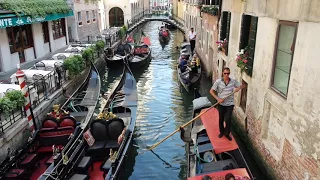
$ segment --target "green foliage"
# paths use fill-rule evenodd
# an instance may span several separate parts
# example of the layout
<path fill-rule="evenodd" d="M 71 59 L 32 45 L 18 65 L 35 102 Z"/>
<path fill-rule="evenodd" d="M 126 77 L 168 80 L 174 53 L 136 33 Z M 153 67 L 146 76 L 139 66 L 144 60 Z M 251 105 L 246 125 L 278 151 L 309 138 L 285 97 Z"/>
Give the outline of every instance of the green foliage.
<path fill-rule="evenodd" d="M 24 96 L 21 91 L 17 90 L 12 90 L 14 91 L 11 91 L 7 93 L 6 92 L 6 97 L 12 102 L 14 103 L 16 108 L 20 108 L 20 107 L 24 106 L 24 104 L 26 101 L 24 97 Z"/>
<path fill-rule="evenodd" d="M 3 0 L 1 1 L 0 2 L 0 8 L 5 10 L 12 11 L 18 16 L 22 14 L 33 17 L 43 17 L 47 15 L 48 14 L 63 13 L 67 13 L 71 10 L 68 6 L 67 2 L 64 0 Z"/>
<path fill-rule="evenodd" d="M 216 5 L 212 6 L 202 6 L 201 11 L 202 12 L 214 15 L 214 16 L 218 15 L 218 6 L 214 6 Z"/>
<path fill-rule="evenodd" d="M 252 74 L 252 64 L 249 57 L 249 47 L 248 46 L 244 48 L 246 49 L 242 49 L 238 54 L 237 52 L 236 58 L 237 66 L 240 68 L 241 72 L 246 72 L 250 77 Z"/>
<path fill-rule="evenodd" d="M 127 28 L 125 25 L 121 27 L 118 32 L 119 37 L 122 39 L 124 38 L 126 33 L 127 33 Z"/>
<path fill-rule="evenodd" d="M 83 57 L 79 55 L 75 55 L 70 57 L 65 60 L 64 59 L 63 66 L 64 68 L 69 71 L 70 76 L 74 76 L 78 75 L 83 71 L 85 67 L 85 63 Z"/>
<path fill-rule="evenodd" d="M 105 46 L 105 42 L 101 40 L 100 40 L 96 42 L 95 46 L 97 51 L 99 52 L 103 50 Z"/>
<path fill-rule="evenodd" d="M 86 49 L 82 52 L 82 56 L 85 60 L 85 61 L 87 65 L 89 65 L 91 60 L 92 61 L 94 60 L 94 56 L 95 50 L 93 49 L 96 49 L 96 46 L 94 46 Z"/>
<path fill-rule="evenodd" d="M 0 98 L 0 109 L 1 113 L 2 113 L 6 116 L 4 117 L 8 117 L 8 115 L 10 115 L 15 108 L 15 103 L 11 101 L 8 97 L 2 97 L 4 98 Z"/>

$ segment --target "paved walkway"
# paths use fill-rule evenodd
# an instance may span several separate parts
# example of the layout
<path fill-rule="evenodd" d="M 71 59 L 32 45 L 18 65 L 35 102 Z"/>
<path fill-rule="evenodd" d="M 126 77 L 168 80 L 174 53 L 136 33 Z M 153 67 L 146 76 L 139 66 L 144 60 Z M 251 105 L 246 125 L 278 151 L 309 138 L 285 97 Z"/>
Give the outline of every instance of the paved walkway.
<path fill-rule="evenodd" d="M 20 65 L 21 69 L 27 69 L 31 67 L 37 62 L 47 59 L 51 58 L 54 54 L 65 52 L 63 51 L 69 46 L 66 46 L 53 52 L 48 53 L 48 54 L 41 58 L 36 59 L 32 61 L 26 62 Z M 0 81 L 3 80 L 9 80 L 10 83 L 10 76 L 16 72 L 17 70 L 17 68 L 13 68 L 15 69 L 12 69 L 6 72 L 0 72 Z"/>

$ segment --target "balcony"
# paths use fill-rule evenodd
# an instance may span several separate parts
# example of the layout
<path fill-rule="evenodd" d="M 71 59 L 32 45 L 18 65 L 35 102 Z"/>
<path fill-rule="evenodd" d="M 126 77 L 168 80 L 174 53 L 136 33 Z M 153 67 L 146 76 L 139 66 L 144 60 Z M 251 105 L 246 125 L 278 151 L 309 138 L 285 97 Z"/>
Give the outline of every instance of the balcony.
<path fill-rule="evenodd" d="M 186 0 L 183 2 L 193 5 L 219 5 L 219 1 L 221 0 Z"/>

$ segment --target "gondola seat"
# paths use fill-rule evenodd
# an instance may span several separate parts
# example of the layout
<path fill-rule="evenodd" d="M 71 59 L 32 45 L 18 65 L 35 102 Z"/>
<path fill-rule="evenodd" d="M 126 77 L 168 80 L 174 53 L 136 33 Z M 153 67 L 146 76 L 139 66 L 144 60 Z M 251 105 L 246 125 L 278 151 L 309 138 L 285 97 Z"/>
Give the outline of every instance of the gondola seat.
<path fill-rule="evenodd" d="M 5 175 L 5 179 L 9 179 L 7 180 L 13 179 L 11 180 L 15 179 L 13 180 L 19 179 L 23 179 L 27 177 L 25 177 L 26 175 L 26 171 L 25 169 L 21 169 L 16 168 L 9 170 Z"/>
<path fill-rule="evenodd" d="M 67 144 L 69 136 L 74 132 L 74 128 L 70 126 L 66 127 L 50 128 L 42 128 L 39 132 L 39 136 L 40 148 L 36 151 L 39 152 L 52 152 L 52 145 L 54 145 L 58 147 L 61 147 Z"/>
<path fill-rule="evenodd" d="M 23 161 L 19 163 L 19 167 L 24 168 L 28 168 L 33 167 L 36 163 L 38 159 L 38 154 L 33 153 L 28 155 L 23 159 Z"/>
<path fill-rule="evenodd" d="M 87 149 L 87 155 L 89 156 L 93 156 L 100 159 L 101 158 L 105 157 L 108 148 L 109 149 L 114 149 L 119 147 L 119 145 L 117 142 L 119 136 L 122 132 L 125 126 L 123 120 L 118 118 L 117 118 L 112 119 L 107 121 L 105 120 L 98 120 L 94 121 L 91 125 L 91 130 L 90 128 L 91 133 L 95 140 L 94 144 Z"/>
<path fill-rule="evenodd" d="M 90 179 L 88 175 L 84 174 L 73 174 L 73 176 L 68 179 L 71 180 L 89 180 Z"/>
<path fill-rule="evenodd" d="M 76 172 L 87 174 L 88 174 L 88 169 L 90 165 L 93 171 L 93 169 L 94 169 L 92 161 L 92 157 L 86 156 L 84 156 L 81 160 L 77 166 Z"/>

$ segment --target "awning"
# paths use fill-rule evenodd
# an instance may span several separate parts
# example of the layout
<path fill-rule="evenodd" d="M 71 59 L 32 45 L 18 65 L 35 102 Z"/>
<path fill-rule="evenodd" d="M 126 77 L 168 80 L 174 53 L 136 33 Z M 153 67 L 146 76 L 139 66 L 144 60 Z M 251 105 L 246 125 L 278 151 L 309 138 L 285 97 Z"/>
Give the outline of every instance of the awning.
<path fill-rule="evenodd" d="M 220 132 L 219 129 L 219 113 L 217 109 L 213 108 L 212 108 L 200 117 L 205 128 L 208 136 L 215 152 L 217 154 L 233 150 L 238 149 L 238 146 L 234 138 L 232 138 L 232 141 L 230 141 L 225 137 L 219 138 L 218 136 Z M 207 109 L 203 109 L 201 112 L 205 111 Z M 231 132 L 230 135 L 232 137 Z"/>
<path fill-rule="evenodd" d="M 208 174 L 204 174 L 192 177 L 189 177 L 188 180 L 202 180 L 202 177 L 208 175 L 206 176 L 210 176 L 213 180 L 217 179 L 221 180 L 219 179 L 225 179 L 225 175 L 229 173 L 231 173 L 237 178 L 235 179 L 242 177 L 242 178 L 244 177 L 248 177 L 250 180 L 250 176 L 248 174 L 247 170 L 244 168 L 239 168 L 237 169 L 228 170 L 224 171 L 216 172 Z"/>
<path fill-rule="evenodd" d="M 40 23 L 40 22 L 49 21 L 55 20 L 70 16 L 74 16 L 73 11 L 69 11 L 68 13 L 50 14 L 49 14 L 44 17 L 31 18 L 30 16 L 23 16 L 19 17 L 14 14 L 1 14 L 0 17 L 0 28 L 3 28 L 15 26 L 19 26 L 27 24 Z"/>

